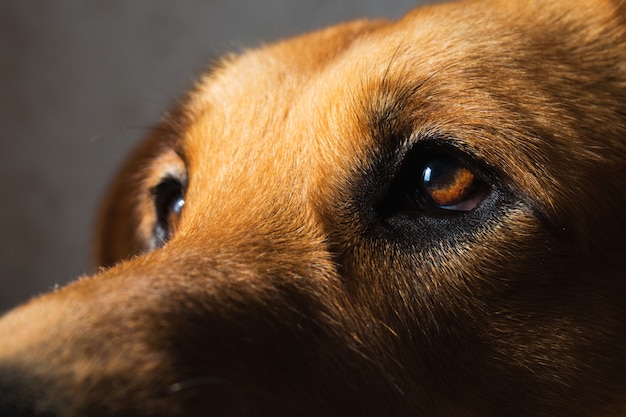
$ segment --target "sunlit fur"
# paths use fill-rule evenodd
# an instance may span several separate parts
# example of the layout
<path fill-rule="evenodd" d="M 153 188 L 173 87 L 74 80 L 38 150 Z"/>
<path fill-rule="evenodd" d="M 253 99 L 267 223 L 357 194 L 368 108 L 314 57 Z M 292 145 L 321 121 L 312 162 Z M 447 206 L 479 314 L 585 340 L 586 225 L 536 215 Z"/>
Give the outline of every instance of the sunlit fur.
<path fill-rule="evenodd" d="M 620 417 L 626 415 L 626 5 L 618 0 L 484 0 L 420 8 L 395 22 L 358 20 L 226 58 L 205 75 L 125 163 L 105 199 L 97 228 L 96 259 L 105 269 L 14 310 L 0 321 L 0 416 L 339 416 L 502 417 L 507 416 Z M 459 155 L 489 183 L 492 192 L 475 211 L 445 216 L 402 205 L 402 176 L 411 175 L 411 161 L 435 146 Z M 154 188 L 169 175 L 186 184 L 185 205 L 171 240 L 161 247 L 155 237 Z"/>

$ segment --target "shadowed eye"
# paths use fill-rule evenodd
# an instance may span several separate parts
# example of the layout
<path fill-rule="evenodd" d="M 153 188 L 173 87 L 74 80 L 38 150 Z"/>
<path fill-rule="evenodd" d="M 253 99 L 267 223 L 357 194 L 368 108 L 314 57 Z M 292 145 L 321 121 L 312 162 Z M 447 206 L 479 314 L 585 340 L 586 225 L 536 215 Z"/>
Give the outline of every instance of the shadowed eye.
<path fill-rule="evenodd" d="M 429 204 L 439 209 L 455 211 L 470 211 L 477 207 L 487 195 L 488 187 L 475 173 L 457 158 L 446 155 L 434 155 L 426 160 L 420 165 L 419 180 L 417 185 L 418 191 L 423 200 L 422 204 Z"/>
<path fill-rule="evenodd" d="M 184 206 L 184 189 L 183 185 L 178 179 L 170 177 L 165 177 L 157 186 L 152 189 L 157 220 L 154 231 L 157 246 L 161 246 L 174 236 L 182 210 Z"/>
<path fill-rule="evenodd" d="M 429 146 L 414 147 L 404 158 L 389 187 L 388 191 L 382 195 L 374 210 L 384 218 L 389 218 L 398 214 L 410 216 L 415 219 L 421 216 L 437 218 L 455 216 L 472 211 L 478 208 L 493 191 L 487 181 L 489 171 L 478 162 L 474 162 L 471 156 L 463 154 L 455 149 L 450 149 L 446 146 Z"/>

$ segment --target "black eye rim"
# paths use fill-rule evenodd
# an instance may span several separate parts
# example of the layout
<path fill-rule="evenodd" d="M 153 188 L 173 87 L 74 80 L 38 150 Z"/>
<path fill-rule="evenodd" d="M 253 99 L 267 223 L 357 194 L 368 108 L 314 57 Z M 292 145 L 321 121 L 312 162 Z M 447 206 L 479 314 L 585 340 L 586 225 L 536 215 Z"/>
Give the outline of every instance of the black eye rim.
<path fill-rule="evenodd" d="M 171 175 L 162 178 L 160 182 L 151 189 L 151 193 L 156 217 L 155 224 L 153 230 L 153 235 L 155 242 L 155 246 L 159 247 L 163 245 L 172 238 L 174 230 L 174 225 L 170 224 L 171 215 L 173 210 L 182 210 L 186 188 L 186 181 Z M 179 217 L 180 212 L 174 214 Z"/>

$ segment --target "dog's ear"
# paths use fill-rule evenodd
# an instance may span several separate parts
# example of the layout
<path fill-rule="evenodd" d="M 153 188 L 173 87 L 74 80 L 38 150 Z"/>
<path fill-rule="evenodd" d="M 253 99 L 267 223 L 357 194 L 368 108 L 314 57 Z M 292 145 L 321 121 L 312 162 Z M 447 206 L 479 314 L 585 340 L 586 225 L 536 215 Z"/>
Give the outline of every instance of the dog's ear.
<path fill-rule="evenodd" d="M 145 189 L 145 179 L 152 163 L 163 148 L 162 144 L 163 140 L 157 127 L 134 151 L 125 161 L 107 190 L 97 215 L 94 240 L 93 262 L 96 266 L 107 267 L 149 249 L 149 243 L 141 229 L 145 214 L 145 205 L 146 196 L 150 191 Z"/>

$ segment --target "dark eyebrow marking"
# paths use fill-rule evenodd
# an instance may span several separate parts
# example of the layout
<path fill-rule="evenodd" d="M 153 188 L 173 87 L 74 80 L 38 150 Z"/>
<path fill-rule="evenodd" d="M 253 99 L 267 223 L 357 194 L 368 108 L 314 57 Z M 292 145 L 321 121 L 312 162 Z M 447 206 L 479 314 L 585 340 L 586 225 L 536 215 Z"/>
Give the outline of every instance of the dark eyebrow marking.
<path fill-rule="evenodd" d="M 407 140 L 414 132 L 415 127 L 419 124 L 420 119 L 427 121 L 429 111 L 440 104 L 428 99 L 429 93 L 425 90 L 432 85 L 431 81 L 443 71 L 455 64 L 448 64 L 429 74 L 417 82 L 407 77 L 402 77 L 402 74 L 411 74 L 408 70 L 399 72 L 400 76 L 390 77 L 387 69 L 374 91 L 372 96 L 362 98 L 369 101 L 365 104 L 365 121 L 371 132 L 377 136 L 377 142 L 383 144 L 390 141 L 395 143 L 399 140 Z"/>
<path fill-rule="evenodd" d="M 407 85 L 406 81 L 391 80 L 387 78 L 371 96 L 366 98 L 369 102 L 365 104 L 365 122 L 370 132 L 374 135 L 376 142 L 382 145 L 396 143 L 407 138 L 412 134 L 416 120 L 416 110 L 423 101 L 419 94 L 421 83 L 416 86 Z"/>

